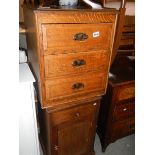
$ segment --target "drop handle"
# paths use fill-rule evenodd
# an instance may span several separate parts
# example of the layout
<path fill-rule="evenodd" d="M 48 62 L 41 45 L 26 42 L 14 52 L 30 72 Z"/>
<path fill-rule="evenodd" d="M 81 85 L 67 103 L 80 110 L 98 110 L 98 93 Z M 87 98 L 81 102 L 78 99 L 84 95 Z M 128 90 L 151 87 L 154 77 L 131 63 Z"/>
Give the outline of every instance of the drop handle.
<path fill-rule="evenodd" d="M 73 38 L 73 40 L 78 41 L 83 41 L 87 39 L 88 39 L 88 35 L 84 33 L 80 33 L 82 32 L 75 34 Z"/>
<path fill-rule="evenodd" d="M 79 89 L 84 88 L 84 84 L 82 83 L 76 83 L 72 85 L 72 89 L 74 90 L 78 90 Z"/>
<path fill-rule="evenodd" d="M 82 59 L 77 59 L 79 60 L 74 60 L 72 63 L 73 68 L 74 67 L 78 67 L 86 64 L 86 61 Z"/>

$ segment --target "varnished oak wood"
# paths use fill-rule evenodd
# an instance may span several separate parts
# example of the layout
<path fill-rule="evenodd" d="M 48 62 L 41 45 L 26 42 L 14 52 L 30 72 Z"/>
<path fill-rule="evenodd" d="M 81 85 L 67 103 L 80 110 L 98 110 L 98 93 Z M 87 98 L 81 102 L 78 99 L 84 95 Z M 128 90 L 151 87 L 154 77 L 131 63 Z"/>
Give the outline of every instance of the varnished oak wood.
<path fill-rule="evenodd" d="M 76 155 L 85 155 L 94 154 L 93 146 L 93 142 L 95 137 L 96 124 L 98 111 L 99 110 L 100 102 L 94 98 L 92 101 L 86 101 L 82 103 L 79 104 L 81 105 L 72 106 L 68 108 L 63 108 L 59 110 L 55 109 L 54 112 L 51 108 L 45 109 L 40 111 L 40 118 L 44 123 L 45 124 L 40 126 L 41 130 L 41 134 L 43 145 L 45 145 L 49 147 L 45 147 L 46 153 L 49 155 L 65 155 L 63 154 L 71 155 L 75 154 Z"/>
<path fill-rule="evenodd" d="M 47 80 L 45 82 L 46 97 L 46 101 L 47 105 L 49 102 L 51 106 L 55 106 L 63 103 L 59 102 L 56 101 L 60 99 L 61 101 L 64 97 L 64 100 L 67 99 L 67 102 L 72 102 L 75 98 L 79 98 L 79 99 L 83 96 L 86 100 L 87 96 L 86 94 L 90 93 L 89 96 L 90 99 L 91 92 L 96 92 L 99 94 L 100 94 L 104 93 L 106 88 L 105 81 L 108 79 L 103 78 L 103 73 L 91 73 L 91 74 L 76 76 L 75 78 L 71 77 L 67 77 L 63 79 Z M 85 86 L 78 89 L 74 89 L 73 86 L 73 85 L 77 83 L 81 83 Z M 94 80 L 91 79 L 93 78 Z"/>
<path fill-rule="evenodd" d="M 45 54 L 53 54 L 64 53 L 86 51 L 95 49 L 104 50 L 109 50 L 111 46 L 112 42 L 112 23 L 106 24 L 99 24 L 94 23 L 94 24 L 68 24 L 43 24 L 42 27 L 43 43 L 43 47 Z M 79 33 L 83 33 L 87 35 L 89 37 L 88 38 L 82 41 L 74 40 L 75 35 Z M 95 37 L 95 33 L 98 33 L 97 37 L 96 35 Z M 67 47 L 66 45 L 67 42 Z M 63 28 L 63 32 L 62 30 Z"/>
<path fill-rule="evenodd" d="M 91 23 L 98 23 L 96 22 L 105 23 L 111 23 L 115 22 L 115 16 L 117 12 L 117 11 L 111 9 L 111 10 L 106 9 L 102 11 L 98 10 L 94 11 L 90 9 L 86 10 L 73 10 L 75 11 L 69 10 L 56 10 L 58 11 L 52 10 L 52 14 L 50 10 L 41 11 L 37 10 L 35 12 L 39 18 L 39 23 L 60 23 L 58 24 L 67 23 L 86 23 L 84 24 Z"/>
<path fill-rule="evenodd" d="M 27 30 L 28 50 L 28 55 L 30 63 L 38 81 L 40 101 L 41 105 L 39 113 L 40 121 L 40 135 L 47 155 L 96 155 L 93 148 L 94 138 L 95 140 L 96 124 L 100 103 L 101 96 L 106 92 L 107 87 L 108 75 L 114 38 L 116 23 L 117 13 L 114 9 L 96 10 L 86 9 L 88 10 L 75 10 L 45 9 L 41 8 L 35 9 L 33 7 L 29 8 L 25 5 L 24 9 L 25 15 L 25 21 Z"/>
<path fill-rule="evenodd" d="M 49 107 L 55 105 L 56 107 L 56 103 L 63 104 L 74 101 L 78 101 L 82 99 L 86 98 L 104 94 L 106 89 L 108 76 L 107 75 L 110 65 L 111 52 L 113 44 L 116 22 L 116 13 L 113 9 L 100 11 L 100 10 L 95 11 L 91 10 L 65 10 L 38 10 L 28 9 L 25 5 L 24 9 L 25 15 L 25 21 L 28 32 L 27 31 L 28 49 L 28 56 L 33 69 L 36 76 L 38 80 L 38 85 L 40 100 L 43 108 Z M 72 93 L 65 98 L 58 95 L 58 98 L 51 98 L 51 93 L 54 89 L 58 92 L 60 90 L 58 86 L 54 88 L 50 87 L 54 84 L 51 85 L 54 79 L 52 78 L 70 79 L 65 75 L 70 76 L 74 73 L 74 77 L 88 71 L 93 73 L 91 74 L 97 74 L 93 70 L 100 70 L 100 72 L 104 72 L 103 76 L 103 80 L 101 81 L 101 76 L 100 78 L 92 76 L 97 80 L 95 83 L 102 86 L 100 91 L 93 92 L 94 88 L 90 91 L 90 94 L 79 94 L 79 97 L 75 96 L 71 96 Z M 97 53 L 93 60 L 96 64 L 100 62 L 99 61 L 97 56 L 100 52 L 100 56 L 104 58 L 101 64 L 103 68 L 95 68 L 95 66 L 90 67 L 90 69 L 82 71 L 81 67 L 78 69 L 74 68 L 66 68 L 66 73 L 65 70 L 59 71 L 62 65 L 66 57 L 66 62 L 74 57 L 82 55 L 87 57 L 86 66 L 89 66 L 89 62 L 91 61 L 92 53 Z M 86 33 L 88 36 L 88 40 L 82 41 L 76 41 L 72 38 L 79 32 Z M 60 68 L 59 65 L 55 67 L 56 64 L 53 64 L 53 59 L 61 64 Z M 95 32 L 100 34 L 96 37 L 92 37 Z M 89 82 L 90 81 L 85 75 L 84 79 Z M 104 81 L 104 86 L 101 82 Z M 64 58 L 62 62 L 62 57 Z M 68 70 L 71 69 L 71 71 Z"/>
<path fill-rule="evenodd" d="M 109 58 L 110 51 L 104 51 L 100 50 L 102 51 L 83 52 L 73 53 L 64 54 L 52 55 L 48 55 L 44 56 L 45 68 L 45 78 L 51 78 L 58 77 L 66 75 L 72 75 L 84 73 L 93 71 L 100 70 L 107 72 L 109 59 L 110 57 Z M 86 63 L 82 65 L 74 65 L 74 61 L 84 60 L 83 61 Z"/>

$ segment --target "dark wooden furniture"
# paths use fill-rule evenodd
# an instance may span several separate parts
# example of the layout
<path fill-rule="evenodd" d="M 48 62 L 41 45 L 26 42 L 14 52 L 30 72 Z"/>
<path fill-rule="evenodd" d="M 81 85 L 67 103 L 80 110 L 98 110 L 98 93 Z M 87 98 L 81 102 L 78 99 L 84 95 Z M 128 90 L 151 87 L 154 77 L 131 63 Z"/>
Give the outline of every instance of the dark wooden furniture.
<path fill-rule="evenodd" d="M 120 11 L 119 12 L 117 25 L 115 39 L 113 48 L 111 64 L 113 63 L 117 54 L 124 55 L 130 55 L 130 56 L 135 54 L 135 0 L 103 0 L 103 6 L 106 7 L 111 8 L 115 8 Z"/>
<path fill-rule="evenodd" d="M 111 68 L 110 72 L 111 74 L 109 78 L 108 87 L 106 95 L 103 97 L 99 115 L 97 132 L 100 138 L 100 139 L 102 146 L 104 152 L 106 148 L 109 143 L 113 142 L 118 139 L 131 134 L 134 133 L 134 129 L 135 119 L 134 115 L 135 113 L 135 91 L 134 70 L 134 62 L 127 57 L 120 57 L 115 60 L 113 65 Z"/>
<path fill-rule="evenodd" d="M 106 92 L 110 62 L 116 24 L 117 11 L 113 9 L 98 10 L 84 9 L 79 9 L 75 8 L 69 9 L 35 8 L 28 8 L 25 4 L 24 9 L 24 15 L 28 48 L 28 58 L 33 71 L 38 83 L 39 96 L 39 100 L 41 104 L 41 108 L 39 113 L 41 134 L 40 135 L 47 155 L 94 155 L 93 145 L 94 141 L 96 126 L 96 121 L 100 104 L 100 97 Z"/>

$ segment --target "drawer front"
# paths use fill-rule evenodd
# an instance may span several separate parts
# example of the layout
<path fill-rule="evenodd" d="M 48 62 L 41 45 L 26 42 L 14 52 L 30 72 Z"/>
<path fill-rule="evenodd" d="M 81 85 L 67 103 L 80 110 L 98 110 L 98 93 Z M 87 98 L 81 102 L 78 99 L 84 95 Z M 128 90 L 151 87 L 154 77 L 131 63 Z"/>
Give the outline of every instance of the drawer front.
<path fill-rule="evenodd" d="M 46 101 L 48 101 L 52 104 L 56 104 L 54 103 L 55 102 L 51 103 L 52 100 L 57 99 L 62 99 L 62 100 L 67 97 L 68 101 L 75 97 L 79 97 L 79 95 L 83 95 L 90 92 L 95 91 L 104 91 L 106 86 L 106 79 L 108 79 L 104 76 L 107 75 L 103 73 L 99 73 L 93 72 L 95 73 L 88 74 L 72 77 L 68 77 L 52 80 L 46 80 L 45 83 Z M 57 104 L 59 104 L 58 102 Z"/>
<path fill-rule="evenodd" d="M 135 106 L 134 102 L 129 102 L 131 103 L 126 103 L 121 105 L 117 105 L 114 110 L 114 115 L 113 120 L 118 121 L 116 120 L 121 120 L 126 119 L 132 117 L 134 117 L 135 113 Z"/>
<path fill-rule="evenodd" d="M 77 74 L 85 72 L 87 72 L 95 70 L 102 70 L 104 71 L 108 69 L 109 62 L 109 58 L 110 52 L 106 51 L 97 51 L 93 52 L 89 52 L 77 53 L 64 54 L 52 55 L 48 55 L 44 56 L 45 66 L 45 77 L 52 77 L 66 75 Z"/>
<path fill-rule="evenodd" d="M 129 99 L 135 97 L 135 87 L 134 86 L 132 87 L 125 88 L 119 92 L 118 98 L 119 102 L 121 100 Z"/>
<path fill-rule="evenodd" d="M 134 133 L 135 129 L 135 122 L 134 118 L 129 120 L 124 121 L 120 121 L 116 123 L 113 124 L 112 135 L 112 139 L 117 139 L 128 135 Z"/>
<path fill-rule="evenodd" d="M 113 97 L 113 102 L 117 103 L 118 104 L 122 103 L 119 101 L 124 101 L 130 99 L 134 99 L 135 97 L 135 86 L 134 82 L 126 84 L 119 86 L 118 86 L 114 88 Z"/>
<path fill-rule="evenodd" d="M 86 51 L 96 49 L 106 49 L 104 50 L 110 49 L 112 41 L 112 23 L 109 23 L 105 24 L 42 24 L 42 39 L 44 54 L 49 54 L 64 53 L 75 52 Z"/>
<path fill-rule="evenodd" d="M 120 47 L 122 45 L 134 45 L 134 39 L 131 38 L 127 39 L 129 38 L 125 39 L 121 39 L 120 43 Z"/>
<path fill-rule="evenodd" d="M 93 119 L 95 119 L 95 116 L 98 110 L 100 102 L 100 100 L 95 101 L 89 102 L 82 104 L 84 105 L 80 105 L 76 107 L 65 109 L 61 111 L 53 112 L 50 113 L 50 117 L 51 125 L 53 125 L 53 126 L 64 122 L 74 120 L 81 119 L 81 118 L 89 115 L 92 116 Z"/>

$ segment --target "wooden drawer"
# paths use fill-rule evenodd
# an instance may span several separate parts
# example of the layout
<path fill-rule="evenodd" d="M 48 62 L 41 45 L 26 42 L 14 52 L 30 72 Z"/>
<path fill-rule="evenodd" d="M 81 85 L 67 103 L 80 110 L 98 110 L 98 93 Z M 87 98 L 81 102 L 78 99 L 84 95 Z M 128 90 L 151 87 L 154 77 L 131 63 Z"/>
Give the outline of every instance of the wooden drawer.
<path fill-rule="evenodd" d="M 77 106 L 72 108 L 69 108 L 62 110 L 54 112 L 51 112 L 50 115 L 50 121 L 52 126 L 54 126 L 61 123 L 73 120 L 81 119 L 82 118 L 89 115 L 89 117 L 93 118 L 94 121 L 95 117 L 95 116 L 99 107 L 99 105 L 100 101 L 98 99 L 97 101 L 93 101 L 86 103 L 85 103 L 82 105 Z"/>
<path fill-rule="evenodd" d="M 135 104 L 132 102 L 127 102 L 129 103 L 125 103 L 120 105 L 115 106 L 113 120 L 118 121 L 116 120 L 121 120 L 126 119 L 132 117 L 134 117 L 135 111 Z"/>
<path fill-rule="evenodd" d="M 105 77 L 106 74 L 98 72 L 100 73 L 98 73 L 94 72 L 94 73 L 87 74 L 73 77 L 69 77 L 61 78 L 53 80 L 46 80 L 45 83 L 46 101 L 50 103 L 50 106 L 62 103 L 56 102 L 54 101 L 58 99 L 62 100 L 67 99 L 67 102 L 74 100 L 74 98 L 78 98 L 78 100 L 80 99 L 80 95 L 86 96 L 84 97 L 87 98 L 86 94 L 92 92 L 96 91 L 100 91 L 105 92 L 106 84 L 107 77 Z"/>
<path fill-rule="evenodd" d="M 135 97 L 135 85 L 134 81 L 132 81 L 128 83 L 121 84 L 115 87 L 113 93 L 113 102 L 118 103 L 116 104 L 121 104 L 122 101 L 125 101 L 130 99 L 134 99 Z"/>
<path fill-rule="evenodd" d="M 122 39 L 120 42 L 120 46 L 125 45 L 134 45 L 134 39 Z"/>
<path fill-rule="evenodd" d="M 123 137 L 128 135 L 134 133 L 135 129 L 135 119 L 133 118 L 131 119 L 129 119 L 124 121 L 120 121 L 113 124 L 112 131 L 112 139 L 115 139 Z"/>
<path fill-rule="evenodd" d="M 110 49 L 112 42 L 112 23 L 108 23 L 104 24 L 42 24 L 42 34 L 43 38 L 42 38 L 44 54 L 48 54 L 65 53 L 75 52 L 86 51 L 96 49 L 100 49 L 105 50 Z"/>
<path fill-rule="evenodd" d="M 94 51 L 92 52 L 74 53 L 67 54 L 49 55 L 44 56 L 45 66 L 45 77 L 52 77 L 66 75 L 77 74 L 91 71 L 96 70 L 103 70 L 103 71 L 108 69 L 109 60 L 110 56 L 110 52 L 108 51 Z"/>

